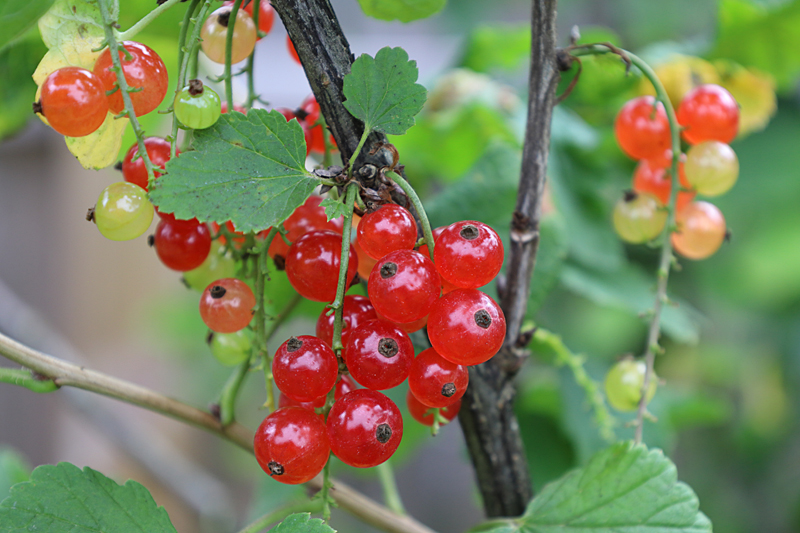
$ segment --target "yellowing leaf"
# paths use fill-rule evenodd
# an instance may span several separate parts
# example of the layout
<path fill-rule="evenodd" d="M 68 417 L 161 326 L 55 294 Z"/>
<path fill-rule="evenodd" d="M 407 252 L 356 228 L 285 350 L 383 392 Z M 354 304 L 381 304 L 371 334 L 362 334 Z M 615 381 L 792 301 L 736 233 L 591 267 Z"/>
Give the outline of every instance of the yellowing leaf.
<path fill-rule="evenodd" d="M 739 138 L 753 132 L 763 130 L 777 110 L 776 87 L 774 79 L 769 75 L 752 68 L 746 68 L 732 62 L 722 60 L 714 63 L 720 74 L 720 84 L 724 87 L 733 95 L 740 107 Z"/>
<path fill-rule="evenodd" d="M 32 76 L 37 86 L 41 86 L 49 75 L 58 69 L 70 66 L 77 66 L 91 71 L 100 53 L 101 52 L 92 52 L 92 49 L 98 47 L 102 40 L 97 40 L 93 45 L 88 41 L 77 41 L 71 45 L 67 45 L 62 48 L 58 49 L 53 48 L 48 51 L 40 62 Z"/>
<path fill-rule="evenodd" d="M 39 27 L 43 42 L 49 48 L 58 48 L 80 41 L 90 41 L 94 40 L 99 43 L 104 37 L 104 30 L 102 24 L 102 17 L 96 2 L 90 2 L 86 0 L 57 0 L 54 4 L 39 21 Z"/>
<path fill-rule="evenodd" d="M 113 115 L 109 113 L 100 128 L 91 134 L 83 137 L 65 137 L 66 144 L 71 153 L 75 156 L 84 168 L 99 170 L 115 163 L 121 148 L 123 134 L 129 122 L 128 118 L 113 119 Z"/>
<path fill-rule="evenodd" d="M 653 68 L 664 86 L 672 105 L 676 108 L 685 94 L 698 85 L 713 83 L 719 83 L 719 76 L 714 66 L 707 61 L 697 57 L 676 55 L 668 61 Z M 643 77 L 640 90 L 641 94 L 655 95 L 655 90 L 647 78 Z"/>

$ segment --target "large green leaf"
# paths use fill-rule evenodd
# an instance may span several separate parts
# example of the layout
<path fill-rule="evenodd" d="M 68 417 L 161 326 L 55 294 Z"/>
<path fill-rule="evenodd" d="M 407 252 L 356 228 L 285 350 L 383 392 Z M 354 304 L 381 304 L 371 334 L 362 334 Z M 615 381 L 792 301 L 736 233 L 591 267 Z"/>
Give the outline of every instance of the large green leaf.
<path fill-rule="evenodd" d="M 361 7 L 365 14 L 376 19 L 387 20 L 398 20 L 402 22 L 408 22 L 429 17 L 442 10 L 446 4 L 446 0 L 358 0 Z"/>
<path fill-rule="evenodd" d="M 68 462 L 55 465 L 46 465 L 36 468 L 31 475 L 31 480 L 13 486 L 10 495 L 0 505 L 0 532 L 7 533 L 36 530 L 51 533 L 175 533 L 166 511 L 157 505 L 145 487 L 131 479 L 122 486 L 98 472 L 87 467 L 82 470 Z"/>
<path fill-rule="evenodd" d="M 779 2 L 775 7 L 768 7 L 765 2 L 759 2 L 752 0 L 721 0 L 719 4 L 719 25 L 716 45 L 711 55 L 714 58 L 724 58 L 732 60 L 749 67 L 754 67 L 774 76 L 780 88 L 787 90 L 800 73 L 800 1 Z"/>
<path fill-rule="evenodd" d="M 690 486 L 677 481 L 676 466 L 658 449 L 648 450 L 644 445 L 636 445 L 631 442 L 620 442 L 594 455 L 585 467 L 566 474 L 560 480 L 548 485 L 531 502 L 521 518 L 492 522 L 471 530 L 475 532 L 514 533 L 694 533 L 713 531 L 711 523 L 699 509 L 698 499 Z"/>
<path fill-rule="evenodd" d="M 343 91 L 346 98 L 344 105 L 351 114 L 365 123 L 365 130 L 375 130 L 396 135 L 401 135 L 414 124 L 414 117 L 423 107 L 426 97 L 426 88 L 416 83 L 418 72 L 415 61 L 410 61 L 407 53 L 401 48 L 393 48 L 385 47 L 379 51 L 374 58 L 364 53 L 353 63 L 350 73 L 345 76 Z"/>
<path fill-rule="evenodd" d="M 321 519 L 312 519 L 309 513 L 298 513 L 289 516 L 285 520 L 275 527 L 270 530 L 275 533 L 336 533 L 336 531 L 329 526 Z"/>
<path fill-rule="evenodd" d="M 10 488 L 14 485 L 28 480 L 30 476 L 30 468 L 18 454 L 10 449 L 0 449 L 0 499 L 4 499 L 7 495 Z"/>
<path fill-rule="evenodd" d="M 477 72 L 489 72 L 495 68 L 513 70 L 525 65 L 531 49 L 531 32 L 529 24 L 520 24 L 518 25 L 503 25 L 481 26 L 472 31 L 469 37 L 461 64 L 463 66 Z"/>
<path fill-rule="evenodd" d="M 185 219 L 197 218 L 201 221 L 215 221 L 221 224 L 230 219 L 238 231 L 259 231 L 282 222 L 307 198 L 319 183 L 318 179 L 308 173 L 304 167 L 306 152 L 302 129 L 296 121 L 288 122 L 278 111 L 252 110 L 246 116 L 236 112 L 222 115 L 216 124 L 210 128 L 195 131 L 192 151 L 183 153 L 166 165 L 167 173 L 156 180 L 150 188 L 150 198 L 159 209 Z"/>
<path fill-rule="evenodd" d="M 0 4 L 0 28 L 4 28 L 0 35 L 0 52 L 2 52 L 12 41 L 21 36 L 35 24 L 39 18 L 43 16 L 53 4 L 55 0 L 31 0 L 23 2 L 18 2 L 9 0 Z"/>
<path fill-rule="evenodd" d="M 47 52 L 37 33 L 34 30 L 0 51 L 0 71 L 3 77 L 3 81 L 0 85 L 0 139 L 9 136 L 24 126 L 33 115 L 31 105 L 35 99 L 36 86 L 31 77 L 41 57 Z"/>

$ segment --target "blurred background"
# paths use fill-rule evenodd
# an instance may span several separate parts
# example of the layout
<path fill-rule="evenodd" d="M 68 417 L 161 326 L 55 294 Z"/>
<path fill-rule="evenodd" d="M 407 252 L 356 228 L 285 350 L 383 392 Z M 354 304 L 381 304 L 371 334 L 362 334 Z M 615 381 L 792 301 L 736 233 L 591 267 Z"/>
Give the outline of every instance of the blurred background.
<path fill-rule="evenodd" d="M 664 353 L 656 362 L 662 382 L 650 408 L 659 421 L 645 425 L 645 442 L 663 449 L 678 465 L 679 478 L 691 485 L 717 531 L 774 533 L 800 531 L 800 427 L 797 414 L 800 374 L 800 125 L 797 84 L 800 67 L 800 0 L 677 0 L 668 2 L 561 0 L 558 15 L 559 44 L 566 47 L 571 26 L 579 25 L 583 42 L 612 41 L 653 63 L 675 102 L 696 83 L 719 82 L 733 93 L 742 107 L 742 132 L 733 145 L 741 165 L 740 181 L 729 193 L 712 200 L 724 213 L 733 238 L 714 257 L 698 262 L 683 260 L 669 282 L 673 305 L 664 312 Z M 105 186 L 122 178 L 115 170 L 85 171 L 66 148 L 62 138 L 30 115 L 35 88 L 29 77 L 46 50 L 35 32 L 0 58 L 0 130 L 0 331 L 46 352 L 134 382 L 203 408 L 213 402 L 231 371 L 211 357 L 197 310 L 198 295 L 181 284 L 179 274 L 163 268 L 144 236 L 130 242 L 107 241 L 83 216 Z M 417 63 L 430 98 L 414 129 L 395 141 L 410 180 L 423 194 L 433 226 L 476 217 L 506 234 L 518 177 L 526 98 L 529 3 L 515 0 L 451 0 L 440 14 L 412 24 L 368 19 L 353 0 L 331 1 L 355 54 L 374 54 L 383 46 L 402 46 Z M 644 246 L 627 247 L 615 236 L 609 219 L 613 204 L 630 185 L 635 164 L 617 148 L 612 131 L 614 116 L 625 101 L 649 89 L 615 57 L 584 58 L 580 83 L 554 112 L 546 215 L 530 306 L 529 320 L 559 335 L 570 357 L 583 357 L 587 371 L 599 383 L 617 357 L 644 352 L 646 326 L 640 315 L 652 306 L 658 251 Z M 61 391 L 45 396 L 2 383 L 0 401 L 0 496 L 33 465 L 66 461 L 96 469 L 119 481 L 134 478 L 149 488 L 180 531 L 234 531 L 253 518 L 297 496 L 303 489 L 273 483 L 247 454 L 208 434 L 136 408 L 79 391 Z M 518 412 L 536 490 L 606 446 L 594 408 L 568 368 L 558 364 L 545 345 L 536 351 L 519 378 Z M 457 423 L 444 428 L 436 439 L 408 417 L 403 445 L 392 461 L 408 512 L 441 533 L 461 531 L 482 520 L 478 493 Z M 270 106 L 295 108 L 311 92 L 301 69 L 287 53 L 283 26 L 279 23 L 256 47 L 256 89 Z M 175 41 L 183 9 L 180 3 L 136 37 L 161 55 L 173 75 L 177 61 Z M 251 377 L 239 402 L 238 419 L 253 428 L 263 419 L 263 381 Z M 321 305 L 303 304 L 276 335 L 273 348 L 292 334 L 312 334 Z M 336 464 L 335 475 L 380 498 L 376 475 Z M 120 25 L 127 28 L 152 8 L 151 1 L 125 0 Z M 614 438 L 631 438 L 630 415 L 611 411 Z M 147 134 L 168 134 L 168 119 L 155 113 L 143 118 Z M 331 524 L 341 531 L 372 531 L 340 512 Z M 285 280 L 274 272 L 275 307 L 286 297 Z M 233 89 L 240 100 L 247 93 L 241 76 Z M 129 130 L 121 145 L 126 152 L 135 139 Z M 219 67 L 204 61 L 205 74 L 219 74 Z M 405 390 L 390 394 L 402 407 Z M 561 93 L 576 72 L 563 75 Z"/>

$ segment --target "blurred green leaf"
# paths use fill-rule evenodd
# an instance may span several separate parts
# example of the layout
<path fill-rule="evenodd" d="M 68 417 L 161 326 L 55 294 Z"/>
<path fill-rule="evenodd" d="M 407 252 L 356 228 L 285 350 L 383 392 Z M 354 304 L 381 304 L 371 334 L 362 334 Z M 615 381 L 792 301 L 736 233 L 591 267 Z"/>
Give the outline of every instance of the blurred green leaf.
<path fill-rule="evenodd" d="M 0 449 L 0 502 L 8 495 L 9 489 L 16 484 L 29 480 L 30 474 L 30 468 L 22 457 L 14 451 L 8 448 Z"/>
<path fill-rule="evenodd" d="M 321 519 L 312 519 L 310 513 L 296 513 L 288 517 L 275 527 L 270 530 L 275 533 L 336 533 L 336 531 L 329 526 Z"/>
<path fill-rule="evenodd" d="M 481 26 L 473 30 L 468 39 L 461 65 L 474 71 L 485 73 L 495 68 L 507 70 L 514 70 L 527 64 L 526 59 L 530 56 L 531 42 L 531 32 L 529 23 L 518 25 L 490 25 Z"/>
<path fill-rule="evenodd" d="M 711 54 L 711 58 L 729 59 L 748 67 L 753 67 L 768 73 L 775 77 L 780 89 L 787 90 L 800 74 L 800 1 L 781 2 L 771 7 L 768 3 L 751 0 L 721 0 L 719 4 L 719 23 L 716 44 Z"/>
<path fill-rule="evenodd" d="M 405 23 L 429 17 L 437 13 L 443 9 L 447 0 L 358 0 L 361 7 L 366 15 L 377 19 L 390 21 L 394 20 L 398 20 Z"/>
<path fill-rule="evenodd" d="M 34 101 L 37 88 L 31 77 L 42 57 L 47 51 L 36 30 L 32 30 L 22 38 L 0 51 L 0 71 L 3 77 L 3 83 L 0 83 L 0 139 L 7 137 L 22 128 L 33 115 L 31 106 Z"/>
<path fill-rule="evenodd" d="M 10 43 L 24 34 L 34 26 L 40 17 L 42 17 L 50 8 L 53 4 L 55 0 L 28 0 L 24 2 L 12 1 L 3 2 L 0 6 L 0 28 L 4 28 L 0 35 L 0 53 L 4 52 Z M 8 79 L 3 81 L 8 84 Z"/>
<path fill-rule="evenodd" d="M 547 296 L 558 283 L 562 267 L 567 256 L 568 248 L 567 244 L 568 240 L 562 219 L 556 215 L 551 215 L 544 218 L 540 224 L 540 238 L 533 275 L 531 282 L 526 316 L 532 319 L 545 300 Z"/>

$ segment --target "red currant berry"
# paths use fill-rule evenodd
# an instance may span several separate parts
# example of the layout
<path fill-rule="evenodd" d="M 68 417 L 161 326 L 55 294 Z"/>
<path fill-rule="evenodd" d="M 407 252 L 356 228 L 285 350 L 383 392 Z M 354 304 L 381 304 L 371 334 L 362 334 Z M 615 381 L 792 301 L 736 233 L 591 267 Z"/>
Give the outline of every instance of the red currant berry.
<path fill-rule="evenodd" d="M 342 236 L 331 231 L 312 231 L 299 238 L 289 249 L 286 259 L 286 270 L 290 283 L 300 295 L 310 300 L 324 302 L 329 302 L 335 299 L 338 281 L 341 255 Z M 355 251 L 351 245 L 347 271 L 347 281 L 352 280 L 356 273 L 358 260 Z"/>
<path fill-rule="evenodd" d="M 138 143 L 135 143 L 128 151 L 122 163 L 122 171 L 125 181 L 137 184 L 145 190 L 148 190 L 148 180 L 147 171 L 144 163 L 144 159 L 138 156 Z M 171 159 L 171 147 L 169 142 L 162 138 L 158 137 L 149 137 L 144 140 L 145 147 L 149 158 L 154 167 L 164 169 L 167 161 Z M 154 170 L 154 178 L 160 177 L 161 173 Z"/>
<path fill-rule="evenodd" d="M 393 322 L 378 314 L 378 319 L 393 325 L 399 328 L 408 334 L 415 332 L 420 330 L 426 326 L 428 321 L 428 315 L 418 320 L 412 322 L 404 323 L 399 323 Z"/>
<path fill-rule="evenodd" d="M 259 3 L 259 9 L 258 30 L 266 35 L 271 31 L 274 21 L 274 9 L 268 0 L 261 0 Z M 253 0 L 241 7 L 241 8 L 255 20 L 253 11 L 255 2 L 257 1 Z M 222 6 L 232 6 L 234 2 L 232 0 L 228 0 Z M 259 35 L 258 40 L 262 39 Z"/>
<path fill-rule="evenodd" d="M 156 109 L 161 103 L 166 95 L 168 84 L 168 73 L 165 65 L 159 56 L 151 49 L 145 45 L 137 42 L 125 41 L 122 45 L 129 55 L 119 49 L 120 64 L 129 88 L 139 90 L 129 93 L 136 116 L 142 116 Z M 117 87 L 117 78 L 113 68 L 110 49 L 106 48 L 97 60 L 94 67 L 94 72 L 101 80 L 106 91 L 111 91 Z M 107 97 L 110 110 L 115 114 L 119 113 L 125 108 L 121 91 L 118 89 Z"/>
<path fill-rule="evenodd" d="M 215 63 L 225 64 L 228 27 L 234 22 L 233 36 L 231 50 L 231 64 L 239 63 L 245 59 L 253 52 L 257 37 L 256 27 L 251 17 L 246 11 L 241 9 L 237 12 L 235 21 L 231 21 L 232 8 L 228 6 L 222 6 L 213 12 L 204 23 L 201 30 L 201 48 L 208 58 Z"/>
<path fill-rule="evenodd" d="M 341 235 L 343 226 L 343 219 L 339 218 L 328 221 L 324 208 L 320 206 L 322 198 L 318 196 L 311 196 L 288 217 L 284 222 L 284 227 L 286 231 L 286 237 L 290 242 L 294 242 L 303 235 L 311 231 L 320 230 L 328 230 L 333 231 Z"/>
<path fill-rule="evenodd" d="M 428 426 L 432 426 L 434 422 L 434 415 L 432 411 L 434 409 L 424 404 L 417 399 L 409 389 L 406 396 L 406 401 L 408 409 L 413 418 L 422 424 Z M 461 398 L 453 403 L 440 409 L 440 413 L 446 420 L 451 421 L 456 418 L 461 406 Z"/>
<path fill-rule="evenodd" d="M 35 103 L 34 108 L 44 116 L 51 127 L 60 134 L 70 137 L 83 137 L 96 131 L 104 122 L 108 113 L 108 103 L 102 81 L 92 72 L 78 67 L 66 67 L 49 74 L 41 88 L 41 97 L 39 107 Z"/>
<path fill-rule="evenodd" d="M 704 141 L 714 140 L 729 144 L 737 135 L 739 124 L 739 110 L 737 102 L 727 90 L 717 85 L 709 84 L 699 86 L 685 95 L 677 110 L 677 119 L 680 125 L 684 127 L 681 133 L 682 137 L 690 144 L 697 144 Z"/>
<path fill-rule="evenodd" d="M 634 174 L 632 187 L 634 191 L 641 193 L 649 193 L 656 197 L 663 205 L 668 204 L 671 192 L 672 181 L 671 176 L 666 167 L 663 168 L 654 166 L 651 160 L 641 160 L 637 166 Z M 679 191 L 677 201 L 677 208 L 681 209 L 691 202 L 695 196 L 695 192 L 690 190 L 685 191 Z M 687 189 L 692 189 L 686 178 L 684 170 L 684 161 L 679 162 L 679 178 L 681 186 Z"/>
<path fill-rule="evenodd" d="M 154 243 L 158 257 L 164 265 L 173 270 L 184 272 L 195 269 L 203 263 L 210 253 L 212 239 L 207 225 L 199 223 L 194 219 L 190 221 L 170 221 L 161 219 L 155 231 Z"/>
<path fill-rule="evenodd" d="M 211 283 L 203 292 L 200 302 L 200 315 L 206 325 L 215 332 L 224 333 L 230 333 L 241 330 L 249 324 L 252 318 L 252 310 L 256 303 L 255 297 L 252 291 L 246 283 L 236 278 L 224 278 Z"/>
<path fill-rule="evenodd" d="M 302 64 L 291 39 L 287 34 L 286 40 L 287 46 L 287 48 L 291 56 L 297 64 Z"/>
<path fill-rule="evenodd" d="M 442 357 L 452 362 L 463 365 L 474 365 L 482 363 L 494 356 L 503 344 L 506 332 L 505 318 L 501 309 L 489 296 L 475 289 L 458 289 L 444 296 L 438 301 L 431 312 L 428 322 L 428 333 L 431 344 Z"/>
<path fill-rule="evenodd" d="M 294 406 L 313 411 L 320 408 L 324 407 L 327 400 L 327 395 L 320 397 L 308 402 L 300 402 L 289 397 L 282 393 L 279 396 L 278 408 Z M 352 390 L 357 389 L 357 386 L 351 377 L 346 374 L 342 374 L 334 387 L 334 400 L 337 400 Z M 322 419 L 325 420 L 321 414 Z"/>
<path fill-rule="evenodd" d="M 447 226 L 436 227 L 432 232 L 432 236 L 434 241 L 435 246 L 436 241 L 441 234 L 447 227 Z M 427 244 L 422 244 L 417 251 L 427 257 L 431 257 Z"/>
<path fill-rule="evenodd" d="M 321 111 L 314 95 L 310 95 L 301 103 L 301 109 L 306 112 L 305 122 L 310 131 L 311 138 L 309 144 L 310 150 L 319 153 L 325 153 L 325 134 L 323 126 L 318 123 Z M 332 136 L 328 133 L 328 142 L 334 150 L 336 148 L 336 143 Z"/>
<path fill-rule="evenodd" d="M 378 318 L 373 307 L 368 298 L 358 295 L 346 295 L 343 300 L 343 323 L 341 339 L 343 346 L 347 346 L 348 339 L 351 332 L 360 325 L 370 320 L 373 320 Z M 326 308 L 321 313 L 316 324 L 316 336 L 321 339 L 329 345 L 332 345 L 333 338 L 335 313 L 328 314 L 330 310 Z"/>
<path fill-rule="evenodd" d="M 243 114 L 247 114 L 247 110 L 243 107 L 237 104 L 233 104 L 233 110 L 237 112 L 239 112 Z M 225 115 L 228 111 L 228 107 L 227 102 L 222 102 L 221 105 L 221 113 Z"/>
<path fill-rule="evenodd" d="M 501 269 L 504 255 L 503 244 L 497 233 L 487 225 L 477 221 L 462 221 L 448 226 L 435 241 L 434 260 L 437 269 L 443 280 L 461 288 L 479 288 L 492 281 Z"/>
<path fill-rule="evenodd" d="M 695 260 L 704 259 L 714 254 L 720 247 L 724 241 L 727 233 L 725 220 L 720 210 L 709 202 L 700 201 L 690 203 L 685 209 L 676 213 L 676 219 L 677 231 L 671 234 L 672 244 L 676 251 L 683 256 Z"/>
<path fill-rule="evenodd" d="M 452 404 L 463 396 L 469 383 L 469 374 L 466 366 L 453 363 L 445 359 L 433 348 L 429 348 L 420 353 L 412 364 L 408 380 L 410 390 L 419 401 L 430 407 L 444 407 Z"/>
<path fill-rule="evenodd" d="M 345 395 L 336 402 L 329 413 L 327 423 L 328 436 L 333 454 L 348 465 L 361 468 L 373 467 L 386 461 L 396 450 L 402 438 L 403 429 L 402 416 L 396 405 L 382 393 L 368 389 L 356 389 Z"/>
<path fill-rule="evenodd" d="M 365 214 L 359 224 L 357 232 L 358 243 L 367 254 L 374 259 L 379 259 L 391 252 L 399 250 L 412 250 L 416 244 L 417 236 L 417 226 L 411 214 L 407 209 L 395 204 L 384 204 L 374 211 Z"/>
<path fill-rule="evenodd" d="M 272 369 L 276 386 L 286 395 L 295 400 L 303 402 L 312 401 L 321 396 L 325 395 L 334 387 L 338 374 L 338 362 L 336 356 L 330 346 L 316 337 L 305 335 L 292 337 L 281 345 L 276 352 L 273 360 Z"/>
<path fill-rule="evenodd" d="M 438 274 L 432 261 L 417 252 L 406 250 L 389 253 L 375 264 L 368 281 L 368 290 L 371 302 L 379 314 L 392 322 L 405 323 L 417 321 L 427 316 L 439 297 L 440 291 Z"/>
<path fill-rule="evenodd" d="M 316 414 L 310 411 L 295 407 L 287 407 L 276 411 L 268 416 L 259 426 L 254 439 L 254 450 L 257 461 L 264 471 L 277 481 L 287 484 L 296 484 L 305 483 L 321 472 L 329 457 L 330 447 L 326 426 Z"/>
<path fill-rule="evenodd" d="M 358 274 L 363 279 L 368 279 L 373 267 L 378 261 L 367 255 L 358 243 L 358 238 L 351 241 L 358 257 Z"/>
<path fill-rule="evenodd" d="M 375 390 L 385 390 L 401 384 L 408 376 L 414 357 L 414 347 L 408 335 L 401 329 L 388 323 L 376 319 L 364 323 L 352 330 L 343 355 L 349 371 L 355 380 L 365 387 Z"/>
<path fill-rule="evenodd" d="M 671 137 L 668 119 L 662 103 L 658 102 L 651 96 L 641 96 L 627 102 L 616 117 L 615 126 L 615 133 L 618 142 L 623 151 L 633 159 L 646 159 L 663 156 L 664 151 L 671 148 Z"/>

